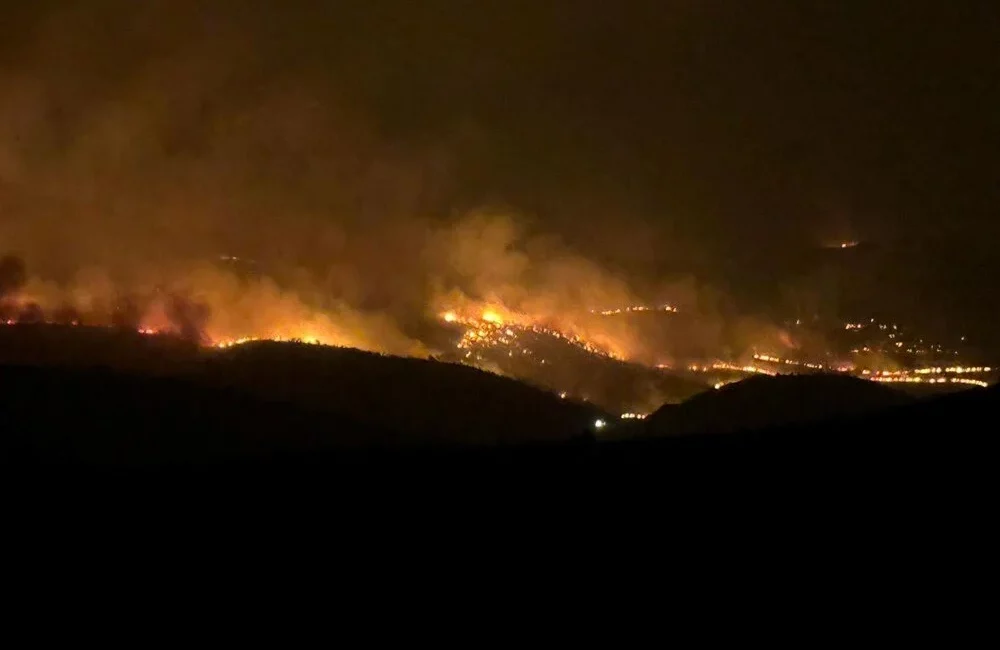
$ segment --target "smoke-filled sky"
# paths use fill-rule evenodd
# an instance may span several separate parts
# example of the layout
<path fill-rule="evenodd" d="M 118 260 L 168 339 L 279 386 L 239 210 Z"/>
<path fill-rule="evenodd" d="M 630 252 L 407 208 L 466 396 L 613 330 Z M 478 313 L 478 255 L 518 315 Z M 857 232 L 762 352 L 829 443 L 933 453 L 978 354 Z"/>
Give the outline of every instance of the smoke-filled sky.
<path fill-rule="evenodd" d="M 783 246 L 811 247 L 833 240 L 889 241 L 902 238 L 964 246 L 1000 237 L 1000 89 L 1000 21 L 993 3 L 965 1 L 800 2 L 675 0 L 405 0 L 307 1 L 90 0 L 86 2 L 34 2 L 4 9 L 0 49 L 0 243 L 54 278 L 83 266 L 133 270 L 225 253 L 251 256 L 287 274 L 308 270 L 310 287 L 356 308 L 390 310 L 427 304 L 428 286 L 475 288 L 491 273 L 502 286 L 530 276 L 562 296 L 584 279 L 599 299 L 645 293 L 671 281 L 664 275 L 771 262 Z M 490 240 L 483 253 L 441 252 L 441 243 L 462 233 Z M 532 243 L 511 257 L 503 238 Z"/>

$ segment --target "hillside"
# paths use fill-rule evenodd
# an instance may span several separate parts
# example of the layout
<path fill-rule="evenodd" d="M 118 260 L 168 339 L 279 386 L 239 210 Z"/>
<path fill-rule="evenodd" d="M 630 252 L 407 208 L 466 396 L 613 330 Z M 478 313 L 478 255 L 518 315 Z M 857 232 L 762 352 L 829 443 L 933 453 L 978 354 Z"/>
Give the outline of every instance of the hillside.
<path fill-rule="evenodd" d="M 847 495 L 859 496 L 865 508 L 874 493 L 894 495 L 879 517 L 893 511 L 899 504 L 913 499 L 923 515 L 928 507 L 944 507 L 953 513 L 964 512 L 978 521 L 996 490 L 996 474 L 993 467 L 998 442 L 993 434 L 1000 419 L 1000 388 L 991 387 L 931 398 L 863 414 L 830 418 L 823 421 L 717 434 L 659 436 L 604 443 L 590 460 L 608 475 L 628 476 L 628 480 L 662 486 L 665 481 L 701 492 L 724 488 L 728 499 L 741 498 L 744 490 L 759 496 L 754 490 L 767 485 L 769 498 L 810 508 L 817 507 L 817 495 L 838 500 Z"/>
<path fill-rule="evenodd" d="M 912 398 L 899 391 L 869 381 L 841 375 L 814 374 L 810 375 L 755 376 L 694 397 L 678 405 L 667 405 L 652 414 L 635 433 L 654 436 L 686 435 L 700 433 L 720 433 L 757 430 L 795 424 L 807 424 L 838 417 L 860 415 L 910 403 Z"/>
<path fill-rule="evenodd" d="M 130 329 L 42 324 L 22 324 L 0 327 L 0 364 L 34 366 L 77 367 L 103 367 L 146 375 L 182 374 L 195 370 L 202 356 L 202 351 L 197 345 L 179 338 L 167 336 L 147 336 Z"/>
<path fill-rule="evenodd" d="M 254 343 L 223 350 L 199 348 L 176 339 L 108 329 L 36 325 L 0 328 L 0 365 L 6 374 L 3 407 L 9 411 L 8 426 L 42 430 L 41 422 L 59 423 L 64 418 L 68 426 L 110 431 L 120 426 L 147 428 L 155 436 L 179 429 L 222 431 L 225 435 L 280 436 L 287 432 L 315 435 L 322 445 L 361 442 L 489 444 L 566 440 L 588 434 L 597 418 L 607 417 L 597 409 L 512 380 L 461 365 L 386 356 L 353 350 L 289 343 Z"/>
<path fill-rule="evenodd" d="M 498 443 L 565 440 L 580 436 L 591 430 L 596 419 L 608 417 L 593 406 L 582 404 L 510 379 L 461 365 L 418 359 L 386 356 L 354 350 L 282 343 L 261 342 L 238 347 L 208 355 L 200 371 L 202 380 L 215 385 L 236 388 L 258 396 L 280 399 L 311 409 L 343 413 L 380 427 L 405 432 L 416 439 L 477 443 Z"/>
<path fill-rule="evenodd" d="M 40 341 L 49 339 L 53 346 L 38 346 L 39 363 L 0 363 L 1 456 L 6 460 L 38 459 L 106 463 L 178 462 L 253 459 L 304 461 L 319 468 L 351 449 L 402 450 L 415 454 L 401 466 L 420 467 L 424 461 L 456 467 L 473 476 L 481 469 L 509 472 L 518 467 L 544 472 L 569 462 L 569 467 L 647 467 L 651 472 L 678 471 L 727 458 L 740 463 L 830 463 L 836 454 L 905 453 L 918 443 L 922 454 L 933 457 L 935 447 L 961 452 L 988 443 L 998 415 L 998 388 L 980 389 L 920 401 L 880 384 L 838 375 L 755 377 L 659 410 L 643 422 L 616 422 L 604 432 L 635 437 L 619 444 L 594 439 L 594 420 L 607 417 L 592 407 L 466 366 L 299 344 L 258 343 L 222 350 L 187 349 L 176 357 L 169 351 L 179 342 L 102 330 L 2 328 L 0 349 L 24 357 Z M 445 453 L 429 456 L 418 450 L 429 445 Z"/>
<path fill-rule="evenodd" d="M 55 368 L 0 366 L 0 410 L 3 420 L 0 446 L 4 459 L 110 464 L 190 462 L 266 458 L 349 447 L 400 444 L 402 437 L 346 417 L 311 411 L 274 401 L 258 399 L 236 391 L 220 389 L 182 379 L 143 376 L 98 368 Z"/>
<path fill-rule="evenodd" d="M 440 358 L 458 363 L 469 363 L 496 371 L 557 393 L 565 393 L 568 397 L 586 401 L 610 412 L 650 412 L 664 403 L 676 403 L 709 389 L 710 385 L 660 369 L 620 360 L 585 347 L 549 331 L 526 328 L 508 324 L 480 323 L 480 329 L 488 335 L 465 347 L 450 350 Z M 465 330 L 460 327 L 445 328 L 449 348 L 454 348 L 454 341 Z"/>

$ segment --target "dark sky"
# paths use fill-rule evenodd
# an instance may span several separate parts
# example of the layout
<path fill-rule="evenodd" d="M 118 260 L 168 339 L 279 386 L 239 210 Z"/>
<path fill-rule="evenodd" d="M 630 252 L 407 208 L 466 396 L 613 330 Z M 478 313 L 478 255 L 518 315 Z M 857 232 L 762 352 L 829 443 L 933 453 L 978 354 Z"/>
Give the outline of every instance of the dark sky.
<path fill-rule="evenodd" d="M 705 241 L 805 240 L 855 235 L 861 238 L 950 234 L 979 238 L 987 227 L 995 236 L 1000 174 L 1000 34 L 995 3 L 907 0 L 804 2 L 671 0 L 608 2 L 587 0 L 425 1 L 326 2 L 326 10 L 303 10 L 301 23 L 292 11 L 272 25 L 275 65 L 318 64 L 330 81 L 363 105 L 389 133 L 408 138 L 432 137 L 465 127 L 475 134 L 460 168 L 461 188 L 473 201 L 491 195 L 571 223 L 587 205 L 611 206 Z"/>
<path fill-rule="evenodd" d="M 619 245 L 634 244 L 637 258 L 659 263 L 664 256 L 716 259 L 740 246 L 771 250 L 779 244 L 816 244 L 832 238 L 888 239 L 950 237 L 977 243 L 1000 235 L 996 210 L 1000 199 L 1000 31 L 996 3 L 961 0 L 798 1 L 742 0 L 419 0 L 167 2 L 95 2 L 37 2 L 4 11 L 4 70 L 31 70 L 40 56 L 87 61 L 60 81 L 85 98 L 131 74 L 148 59 L 168 60 L 193 42 L 219 42 L 231 65 L 227 93 L 252 97 L 257 83 L 286 81 L 352 108 L 391 143 L 440 147 L 450 160 L 451 188 L 436 207 L 454 209 L 489 201 L 510 205 L 594 248 L 617 221 L 636 236 L 621 235 Z"/>

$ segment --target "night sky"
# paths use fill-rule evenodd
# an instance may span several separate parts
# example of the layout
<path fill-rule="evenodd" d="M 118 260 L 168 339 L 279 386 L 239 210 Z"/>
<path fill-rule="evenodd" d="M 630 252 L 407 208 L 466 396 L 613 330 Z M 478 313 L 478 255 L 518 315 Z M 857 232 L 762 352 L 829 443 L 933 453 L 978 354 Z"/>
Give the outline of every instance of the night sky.
<path fill-rule="evenodd" d="M 286 14 L 270 25 L 265 55 L 276 69 L 300 71 L 313 64 L 319 76 L 365 108 L 385 131 L 401 138 L 458 137 L 460 195 L 470 202 L 493 197 L 568 223 L 605 217 L 577 212 L 586 205 L 607 206 L 704 242 L 813 241 L 831 238 L 997 234 L 996 213 L 1000 191 L 1000 65 L 997 9 L 989 2 L 849 2 L 560 1 L 378 1 L 323 4 L 328 8 L 265 12 Z"/>
<path fill-rule="evenodd" d="M 64 93 L 51 120 L 71 122 L 74 109 L 112 94 L 154 62 L 168 61 L 197 47 L 206 69 L 225 53 L 224 82 L 202 99 L 207 113 L 220 96 L 252 102 L 260 87 L 289 87 L 339 111 L 348 111 L 394 148 L 422 147 L 438 152 L 448 178 L 419 206 L 426 213 L 447 213 L 485 204 L 511 206 L 542 230 L 555 231 L 593 257 L 607 252 L 620 267 L 645 273 L 716 268 L 771 269 L 784 247 L 801 251 L 843 238 L 919 252 L 931 267 L 944 250 L 986 248 L 1000 239 L 1000 54 L 1000 21 L 994 2 L 905 0 L 805 2 L 682 0 L 414 0 L 171 2 L 36 2 L 3 12 L 0 72 L 30 77 L 39 70 Z M 990 295 L 968 289 L 968 278 L 986 272 L 988 262 L 976 262 L 947 289 L 981 302 Z M 898 282 L 925 282 L 912 295 L 935 294 L 947 273 L 921 272 Z"/>

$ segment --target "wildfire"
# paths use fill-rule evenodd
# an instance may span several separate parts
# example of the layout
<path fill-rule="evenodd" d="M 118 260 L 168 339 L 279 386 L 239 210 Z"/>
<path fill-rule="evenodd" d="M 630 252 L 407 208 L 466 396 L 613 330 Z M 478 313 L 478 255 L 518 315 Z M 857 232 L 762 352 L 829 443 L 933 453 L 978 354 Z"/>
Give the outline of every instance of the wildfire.
<path fill-rule="evenodd" d="M 659 311 L 671 313 L 675 313 L 678 311 L 676 307 L 668 304 L 664 304 L 656 307 L 652 307 L 644 305 L 636 305 L 613 309 L 603 310 L 591 310 L 590 313 L 602 316 L 609 316 L 622 314 L 648 312 Z"/>
<path fill-rule="evenodd" d="M 226 272 L 198 265 L 174 282 L 151 281 L 121 290 L 95 281 L 67 287 L 25 281 L 23 264 L 5 257 L 1 261 L 6 285 L 0 284 L 0 324 L 31 323 L 124 328 L 149 336 L 179 336 L 208 348 L 227 349 L 259 341 L 291 342 L 424 356 L 427 352 L 421 343 L 410 339 L 387 319 L 355 311 L 328 300 L 304 300 L 270 280 L 243 281 Z M 673 304 L 629 304 L 611 309 L 593 310 L 578 308 L 559 310 L 574 301 L 540 298 L 513 291 L 507 302 L 492 294 L 484 300 L 473 300 L 456 291 L 439 298 L 431 306 L 441 321 L 462 328 L 455 347 L 473 362 L 487 361 L 497 367 L 496 359 L 485 360 L 480 353 L 487 351 L 547 364 L 541 356 L 551 339 L 598 357 L 619 361 L 649 362 L 667 355 L 645 348 L 629 320 L 606 317 L 635 313 L 678 312 Z M 747 360 L 715 361 L 705 365 L 690 365 L 688 371 L 707 374 L 705 383 L 720 387 L 734 375 L 795 373 L 806 370 L 845 372 L 873 381 L 908 383 L 950 383 L 985 386 L 992 367 L 971 365 L 925 365 L 941 357 L 922 356 L 920 367 L 905 370 L 864 367 L 877 363 L 858 356 L 855 363 L 826 364 L 787 356 L 760 353 Z M 874 319 L 843 324 L 862 345 L 869 333 L 884 337 L 892 351 L 909 344 L 918 354 L 941 349 L 916 337 L 904 344 L 905 331 L 894 323 L 882 323 Z M 223 262 L 241 261 L 225 255 Z"/>
<path fill-rule="evenodd" d="M 860 378 L 886 383 L 894 383 L 961 384 L 982 387 L 988 386 L 989 382 L 982 379 L 973 379 L 967 375 L 984 375 L 992 373 L 994 368 L 987 366 L 974 366 L 922 367 L 901 370 L 875 369 L 858 369 L 850 365 L 829 366 L 825 364 L 808 362 L 765 354 L 753 354 L 754 361 L 779 366 L 789 367 L 789 372 L 795 372 L 800 368 L 823 371 L 832 371 L 840 373 L 849 373 Z M 751 374 L 779 375 L 781 371 L 758 365 L 743 365 L 719 361 L 708 365 L 690 365 L 688 371 L 703 373 L 715 371 L 727 371 Z M 718 382 L 714 388 L 719 388 L 729 382 Z"/>
<path fill-rule="evenodd" d="M 235 339 L 228 339 L 212 342 L 211 347 L 222 349 L 226 349 L 250 343 L 265 341 L 274 342 L 279 342 L 298 343 L 312 345 L 324 345 L 329 346 L 330 344 L 325 343 L 314 337 L 295 337 L 291 338 L 279 337 L 262 338 L 260 337 L 243 337 Z"/>
<path fill-rule="evenodd" d="M 987 381 L 961 377 L 939 378 L 931 378 L 927 379 L 923 377 L 902 376 L 902 377 L 871 376 L 867 378 L 873 381 L 887 383 L 916 383 L 939 384 L 949 383 L 954 384 L 962 384 L 985 388 L 990 385 Z"/>
<path fill-rule="evenodd" d="M 854 366 L 841 364 L 836 366 L 829 366 L 825 364 L 778 357 L 764 354 L 753 354 L 754 360 L 775 364 L 807 368 L 811 370 L 829 370 L 844 373 L 854 371 Z"/>
<path fill-rule="evenodd" d="M 721 371 L 736 372 L 752 374 L 762 374 L 772 376 L 777 375 L 777 372 L 766 369 L 762 367 L 748 364 L 742 365 L 726 362 L 718 361 L 708 365 L 692 365 L 688 366 L 688 370 L 692 372 L 705 373 L 715 371 Z"/>
<path fill-rule="evenodd" d="M 992 372 L 992 367 L 986 366 L 974 366 L 970 367 L 958 366 L 950 367 L 931 367 L 919 368 L 911 370 L 873 370 L 866 369 L 862 371 L 862 375 L 869 375 L 885 377 L 904 377 L 913 374 L 917 375 L 964 374 L 983 374 Z"/>
<path fill-rule="evenodd" d="M 617 360 L 624 360 L 624 355 L 618 353 L 609 347 L 594 342 L 577 333 L 563 331 L 524 314 L 499 306 L 487 306 L 474 311 L 460 312 L 456 310 L 449 310 L 440 315 L 441 320 L 447 323 L 461 325 L 466 328 L 455 347 L 467 351 L 466 357 L 470 357 L 474 349 L 509 348 L 508 355 L 513 356 L 516 350 L 519 354 L 529 356 L 535 353 L 523 340 L 526 334 L 544 335 L 566 342 L 589 353 Z"/>
<path fill-rule="evenodd" d="M 335 343 L 325 341 L 315 336 L 304 335 L 302 336 L 247 336 L 235 338 L 229 338 L 211 339 L 202 341 L 204 347 L 208 348 L 225 349 L 256 342 L 276 342 L 297 343 L 321 346 L 336 346 Z M 146 327 L 139 327 L 134 330 L 139 334 L 145 336 L 175 336 L 176 332 L 166 329 L 161 329 Z M 52 326 L 66 326 L 79 327 L 82 325 L 77 321 L 66 323 L 61 323 L 45 320 L 41 324 Z M 17 320 L 8 319 L 0 322 L 0 325 L 13 326 L 21 324 Z M 114 329 L 110 326 L 103 326 L 107 329 Z M 92 324 L 90 327 L 101 327 Z"/>

